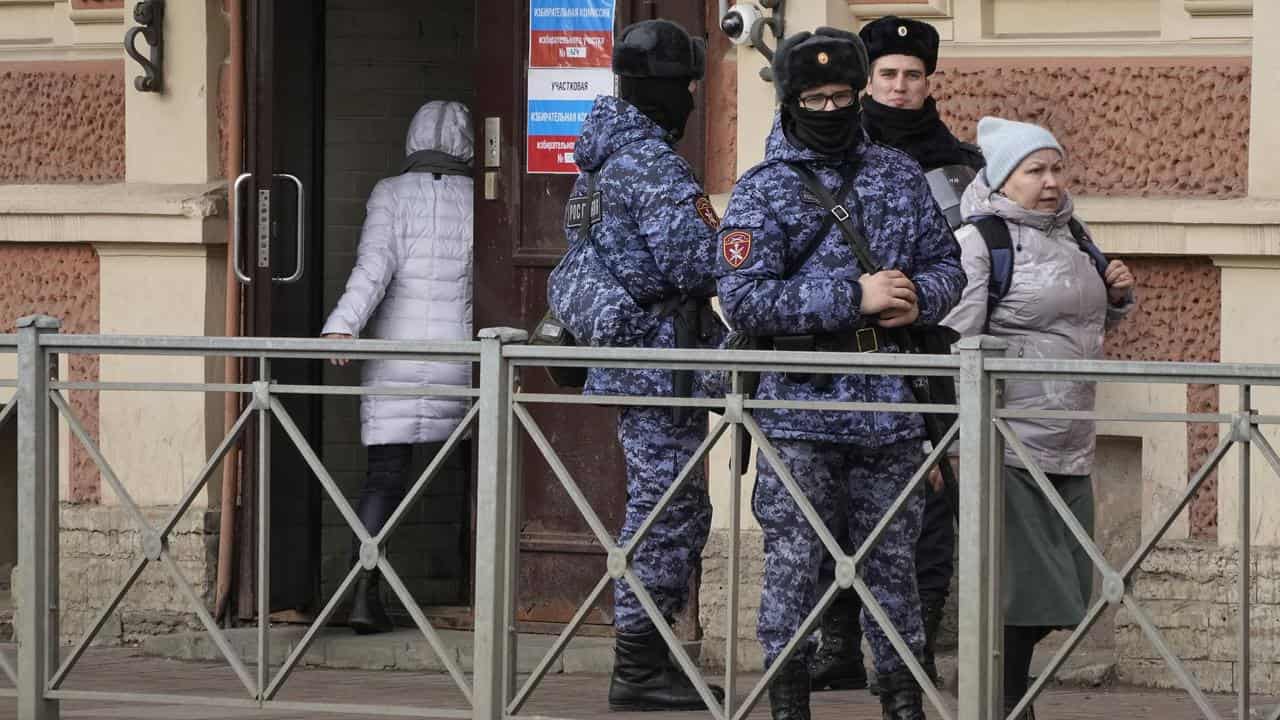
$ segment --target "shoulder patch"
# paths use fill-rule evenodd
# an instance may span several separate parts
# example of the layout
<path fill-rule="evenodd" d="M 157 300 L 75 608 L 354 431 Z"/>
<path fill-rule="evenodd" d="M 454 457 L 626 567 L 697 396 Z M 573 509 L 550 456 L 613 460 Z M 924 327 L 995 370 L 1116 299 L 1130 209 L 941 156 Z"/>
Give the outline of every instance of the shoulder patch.
<path fill-rule="evenodd" d="M 716 212 L 708 196 L 704 194 L 700 194 L 695 201 L 695 208 L 700 217 L 709 228 L 713 230 L 718 230 L 721 222 L 721 219 Z"/>
<path fill-rule="evenodd" d="M 722 253 L 726 262 L 734 269 L 740 268 L 747 260 L 751 252 L 753 237 L 749 231 L 737 230 L 725 235 L 722 241 Z"/>

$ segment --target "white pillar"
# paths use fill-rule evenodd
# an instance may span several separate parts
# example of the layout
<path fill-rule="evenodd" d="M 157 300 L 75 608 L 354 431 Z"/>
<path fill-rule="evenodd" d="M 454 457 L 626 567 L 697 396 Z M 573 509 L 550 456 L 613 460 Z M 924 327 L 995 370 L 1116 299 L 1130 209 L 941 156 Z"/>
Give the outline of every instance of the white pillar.
<path fill-rule="evenodd" d="M 139 92 L 134 86 L 134 77 L 143 74 L 142 68 L 130 58 L 125 60 L 126 154 L 126 180 L 132 183 L 203 183 L 224 176 L 219 161 L 219 91 L 221 70 L 228 51 L 229 31 L 222 10 L 223 0 L 185 0 L 165 3 L 163 93 Z M 131 0 L 125 6 L 127 22 L 132 28 L 133 9 L 138 0 Z M 140 37 L 137 43 L 139 51 L 147 55 L 146 44 Z"/>
<path fill-rule="evenodd" d="M 1258 0 L 1253 3 L 1253 17 L 1254 39 L 1253 45 L 1249 161 L 1249 195 L 1257 197 L 1280 198 L 1280 126 L 1280 45 L 1267 36 L 1265 30 L 1280 27 L 1280 3 L 1273 0 Z"/>

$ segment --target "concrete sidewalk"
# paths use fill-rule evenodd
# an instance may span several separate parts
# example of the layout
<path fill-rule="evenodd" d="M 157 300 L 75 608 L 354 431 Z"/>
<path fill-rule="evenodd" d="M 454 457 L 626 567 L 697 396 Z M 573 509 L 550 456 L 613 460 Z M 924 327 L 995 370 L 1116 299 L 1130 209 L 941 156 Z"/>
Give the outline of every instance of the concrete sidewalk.
<path fill-rule="evenodd" d="M 136 649 L 92 649 L 69 676 L 64 688 L 76 690 L 153 693 L 245 699 L 248 694 L 225 664 L 169 660 L 146 656 Z M 280 700 L 350 704 L 388 704 L 465 711 L 468 704 L 447 675 L 427 672 L 403 672 L 304 668 L 297 671 L 283 689 Z M 1084 720 L 1157 718 L 1161 720 L 1196 720 L 1202 716 L 1183 693 L 1115 688 L 1088 690 L 1053 688 L 1036 705 L 1039 720 Z M 252 718 L 260 720 L 296 720 L 318 718 L 350 720 L 375 717 L 374 713 L 323 714 L 290 710 L 212 707 L 190 703 L 154 704 L 64 701 L 62 717 L 80 720 L 211 720 L 225 718 Z M 569 718 L 609 718 L 615 720 L 672 720 L 708 717 L 708 713 L 609 713 L 605 699 L 608 678 L 597 674 L 549 675 L 524 709 L 524 715 Z M 880 716 L 878 702 L 865 691 L 815 693 L 812 712 L 815 720 L 877 720 Z M 1224 718 L 1235 718 L 1233 698 L 1217 696 L 1212 700 Z M 0 720 L 16 719 L 16 700 L 0 697 Z M 751 718 L 768 718 L 767 700 L 757 707 Z M 759 677 L 754 675 L 742 678 L 741 696 Z M 1259 697 L 1258 704 L 1275 701 Z"/>
<path fill-rule="evenodd" d="M 345 627 L 328 627 L 320 632 L 304 657 L 303 665 L 315 668 L 443 672 L 445 667 L 424 636 L 416 629 L 402 628 L 380 636 L 357 636 Z M 612 638 L 575 636 L 550 669 L 551 674 L 609 674 L 613 665 Z M 1078 650 L 1067 661 L 1056 677 L 1058 684 L 1076 687 L 1093 688 L 1111 685 L 1115 678 L 1114 652 L 1102 650 Z M 192 632 L 151 637 L 139 648 L 144 655 L 168 659 L 222 662 L 222 655 L 205 632 Z M 518 672 L 531 672 L 546 654 L 555 640 L 555 636 L 523 633 L 519 637 L 517 667 Z M 448 654 L 464 672 L 471 672 L 473 639 L 470 631 L 446 630 L 438 631 Z M 278 625 L 271 628 L 271 663 L 281 663 L 301 639 L 307 628 L 296 625 Z M 254 627 L 225 630 L 228 640 L 243 659 L 256 659 L 257 636 Z M 1037 653 L 1032 669 L 1036 673 L 1047 664 L 1056 648 L 1045 642 Z M 943 679 L 954 676 L 955 660 L 954 655 L 942 654 L 938 662 Z M 700 656 L 700 642 L 686 643 L 686 649 L 695 660 Z"/>

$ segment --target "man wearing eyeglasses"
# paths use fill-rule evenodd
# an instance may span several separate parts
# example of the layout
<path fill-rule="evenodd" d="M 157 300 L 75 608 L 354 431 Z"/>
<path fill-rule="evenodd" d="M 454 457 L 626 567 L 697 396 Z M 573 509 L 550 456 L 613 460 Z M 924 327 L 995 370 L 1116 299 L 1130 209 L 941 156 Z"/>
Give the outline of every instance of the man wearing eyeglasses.
<path fill-rule="evenodd" d="M 917 161 L 925 172 L 940 171 L 950 179 L 941 186 L 954 190 L 944 202 L 957 203 L 968 178 L 985 165 L 980 149 L 956 138 L 940 117 L 931 90 L 930 78 L 936 70 L 940 36 L 930 24 L 888 15 L 865 25 L 859 34 L 868 51 L 870 77 L 861 101 L 861 121 L 870 139 L 902 151 Z M 926 504 L 916 556 L 917 579 L 925 631 L 924 668 L 937 681 L 934 647 L 954 572 L 955 531 L 951 509 L 941 486 L 941 475 L 935 471 L 930 477 L 932 485 L 926 493 Z M 856 689 L 868 686 L 863 662 L 859 621 L 861 602 L 855 593 L 847 591 L 838 595 L 821 620 L 821 643 L 811 667 L 814 689 Z M 827 562 L 822 577 L 830 577 L 833 570 Z"/>
<path fill-rule="evenodd" d="M 965 283 L 959 247 L 932 198 L 919 165 L 902 153 L 868 141 L 859 120 L 857 91 L 867 85 L 867 52 L 858 36 L 838 29 L 821 28 L 785 39 L 775 54 L 772 72 L 781 109 L 767 142 L 765 161 L 745 173 L 736 186 L 721 227 L 718 289 L 723 309 L 735 332 L 770 340 L 775 349 L 872 352 L 897 350 L 883 330 L 939 322 L 958 300 Z M 923 460 L 924 421 L 913 414 L 775 409 L 753 413 L 790 474 L 829 529 L 842 519 L 848 526 L 847 541 L 859 546 L 893 503 Z M 757 631 L 768 664 L 773 665 L 826 588 L 818 585 L 819 564 L 828 551 L 767 458 L 761 454 L 752 508 L 765 536 L 765 576 Z M 924 498 L 916 492 L 857 567 L 861 576 L 913 653 L 920 655 L 924 640 L 913 564 Z M 911 390 L 902 377 L 850 373 L 834 376 L 763 373 L 756 396 L 764 400 L 895 403 L 912 402 Z M 864 622 L 880 682 L 883 717 L 892 720 L 922 720 L 921 690 L 877 623 Z M 777 673 L 769 691 L 774 720 L 809 720 L 811 638 L 806 638 Z M 882 271 L 864 274 L 846 237 L 830 217 L 845 217 L 863 234 Z M 830 211 L 823 198 L 806 189 L 805 175 L 815 176 L 823 191 L 839 204 Z"/>

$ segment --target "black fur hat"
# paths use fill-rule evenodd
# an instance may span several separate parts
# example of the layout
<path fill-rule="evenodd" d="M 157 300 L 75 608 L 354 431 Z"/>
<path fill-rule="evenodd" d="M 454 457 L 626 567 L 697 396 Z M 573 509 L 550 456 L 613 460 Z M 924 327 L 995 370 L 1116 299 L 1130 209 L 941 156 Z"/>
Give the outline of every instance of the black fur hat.
<path fill-rule="evenodd" d="M 684 28 L 674 22 L 659 19 L 639 22 L 622 29 L 614 45 L 612 63 L 613 72 L 618 76 L 638 78 L 686 78 L 701 80 L 705 73 L 706 58 L 705 41 L 701 38 L 691 38 Z"/>
<path fill-rule="evenodd" d="M 936 69 L 940 39 L 937 30 L 928 23 L 891 16 L 886 16 L 865 25 L 859 34 L 866 47 L 870 63 L 885 55 L 904 55 L 918 57 L 924 62 L 927 74 L 932 75 Z"/>
<path fill-rule="evenodd" d="M 829 83 L 847 83 L 857 92 L 866 87 L 868 76 L 868 65 L 866 49 L 858 36 L 850 32 L 828 27 L 820 27 L 815 31 L 798 33 L 783 40 L 775 53 L 772 64 L 773 78 L 778 99 L 785 103 L 796 98 L 806 89 Z"/>

